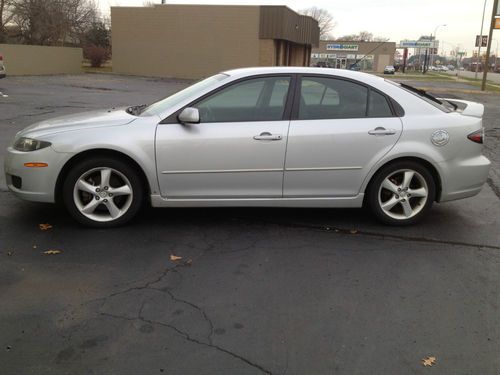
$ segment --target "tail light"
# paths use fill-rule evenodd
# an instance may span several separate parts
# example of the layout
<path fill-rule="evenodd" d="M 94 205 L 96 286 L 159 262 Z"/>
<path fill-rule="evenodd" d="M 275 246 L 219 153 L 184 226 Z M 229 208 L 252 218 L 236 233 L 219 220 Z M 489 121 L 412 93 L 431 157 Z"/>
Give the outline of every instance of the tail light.
<path fill-rule="evenodd" d="M 0 54 L 0 61 L 3 61 L 3 56 L 4 55 Z"/>
<path fill-rule="evenodd" d="M 484 129 L 480 129 L 468 135 L 467 138 L 472 141 L 476 143 L 483 144 L 484 133 Z"/>

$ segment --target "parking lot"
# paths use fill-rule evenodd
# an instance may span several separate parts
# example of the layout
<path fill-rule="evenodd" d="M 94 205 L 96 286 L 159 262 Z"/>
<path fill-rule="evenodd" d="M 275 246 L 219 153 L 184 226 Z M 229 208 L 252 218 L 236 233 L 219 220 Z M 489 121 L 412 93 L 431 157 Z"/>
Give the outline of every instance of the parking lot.
<path fill-rule="evenodd" d="M 495 374 L 500 372 L 500 203 L 500 160 L 499 156 L 500 94 L 468 93 L 465 87 L 419 82 L 424 86 L 434 85 L 439 94 L 485 103 L 486 154 L 494 162 L 489 181 L 478 196 L 465 200 L 435 205 L 427 220 L 413 227 L 397 228 L 379 225 L 365 209 L 290 209 L 266 208 L 146 209 L 127 227 L 108 230 L 87 229 L 75 224 L 63 210 L 53 206 L 20 201 L 6 191 L 3 170 L 0 179 L 0 374 L 9 374 L 377 374 Z M 93 109 L 153 102 L 190 84 L 186 81 L 94 74 L 74 76 L 12 77 L 0 81 L 0 91 L 9 96 L 0 98 L 0 146 L 3 151 L 17 131 L 33 123 L 51 117 Z M 432 356 L 437 358 L 434 367 L 424 367 L 421 359 Z M 47 256 L 46 250 L 57 250 L 61 253 Z M 43 231 L 39 224 L 51 224 Z M 172 254 L 183 259 L 171 260 Z"/>

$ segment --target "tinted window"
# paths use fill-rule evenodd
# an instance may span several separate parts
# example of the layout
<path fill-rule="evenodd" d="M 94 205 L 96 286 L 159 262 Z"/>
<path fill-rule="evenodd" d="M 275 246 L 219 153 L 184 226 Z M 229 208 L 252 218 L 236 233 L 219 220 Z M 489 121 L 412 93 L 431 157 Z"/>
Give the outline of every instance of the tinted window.
<path fill-rule="evenodd" d="M 301 83 L 301 94 L 299 108 L 299 119 L 303 120 L 312 119 L 328 119 L 351 118 L 357 118 L 366 117 L 367 110 L 368 89 L 361 85 L 348 81 L 334 78 L 304 77 Z"/>
<path fill-rule="evenodd" d="M 207 122 L 234 122 L 257 121 L 277 121 L 282 119 L 283 115 L 288 91 L 290 83 L 290 77 L 266 77 L 247 80 L 234 84 L 204 99 L 194 106 L 200 110 L 200 119 L 202 123 Z"/>
<path fill-rule="evenodd" d="M 393 115 L 389 104 L 385 97 L 381 94 L 373 90 L 370 91 L 369 99 L 368 116 L 371 117 L 392 117 Z"/>

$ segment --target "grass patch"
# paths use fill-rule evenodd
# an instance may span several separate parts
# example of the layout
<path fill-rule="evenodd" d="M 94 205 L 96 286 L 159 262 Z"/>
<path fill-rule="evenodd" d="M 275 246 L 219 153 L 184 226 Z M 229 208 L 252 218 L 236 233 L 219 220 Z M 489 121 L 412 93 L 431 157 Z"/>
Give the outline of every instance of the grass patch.
<path fill-rule="evenodd" d="M 384 78 L 394 79 L 399 80 L 426 81 L 439 82 L 439 81 L 446 82 L 455 81 L 452 76 L 441 75 L 433 73 L 429 73 L 424 74 L 414 73 L 398 73 L 394 75 L 390 75 L 378 74 L 380 76 Z"/>

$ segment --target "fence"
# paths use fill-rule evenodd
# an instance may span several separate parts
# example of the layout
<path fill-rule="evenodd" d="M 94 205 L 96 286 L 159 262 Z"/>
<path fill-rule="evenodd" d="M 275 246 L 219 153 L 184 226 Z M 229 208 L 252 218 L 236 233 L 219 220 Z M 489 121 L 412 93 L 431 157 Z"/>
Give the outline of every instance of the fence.
<path fill-rule="evenodd" d="M 0 54 L 3 55 L 4 61 L 8 75 L 39 75 L 62 74 L 81 74 L 83 54 L 81 48 L 58 47 L 23 45 L 0 44 Z"/>

